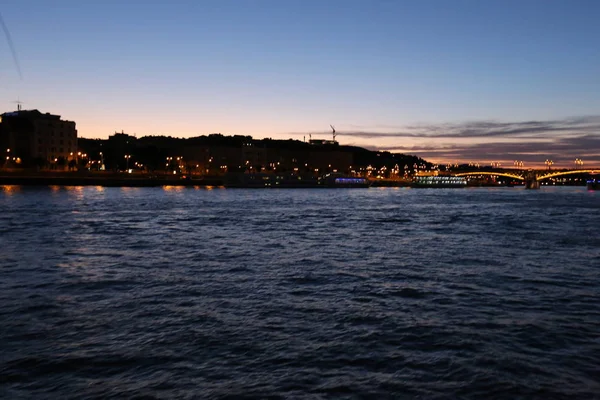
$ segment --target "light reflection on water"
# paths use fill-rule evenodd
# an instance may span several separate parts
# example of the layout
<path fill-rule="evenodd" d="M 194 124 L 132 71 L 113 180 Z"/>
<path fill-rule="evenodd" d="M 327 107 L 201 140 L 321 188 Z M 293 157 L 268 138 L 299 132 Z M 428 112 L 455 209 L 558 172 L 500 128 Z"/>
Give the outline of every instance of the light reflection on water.
<path fill-rule="evenodd" d="M 0 185 L 0 188 L 3 194 L 10 195 L 14 194 L 20 191 L 21 190 L 21 186 L 11 185 Z"/>
<path fill-rule="evenodd" d="M 172 187 L 154 188 L 27 188 L 2 186 L 0 193 L 0 370 L 0 398 L 98 398 L 116 396 L 239 398 L 291 397 L 456 398 L 594 398 L 600 391 L 596 372 L 600 361 L 596 334 L 600 331 L 600 233 L 596 216 L 600 210 L 598 193 L 579 188 L 550 187 L 531 192 L 520 188 L 490 189 L 241 190 Z"/>

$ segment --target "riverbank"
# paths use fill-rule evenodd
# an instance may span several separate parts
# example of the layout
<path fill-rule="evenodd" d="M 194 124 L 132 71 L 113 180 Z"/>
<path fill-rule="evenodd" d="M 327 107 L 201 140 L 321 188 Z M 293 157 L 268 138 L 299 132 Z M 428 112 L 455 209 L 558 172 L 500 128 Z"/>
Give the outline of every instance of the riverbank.
<path fill-rule="evenodd" d="M 223 180 L 218 177 L 201 177 L 188 179 L 176 178 L 172 178 L 167 176 L 123 174 L 81 174 L 76 172 L 66 173 L 48 172 L 50 173 L 39 173 L 17 174 L 13 173 L 0 175 L 0 185 L 46 186 L 94 186 L 117 187 L 146 187 L 169 186 L 219 186 L 223 185 Z"/>
<path fill-rule="evenodd" d="M 163 174 L 101 172 L 81 171 L 68 172 L 64 171 L 13 171 L 0 172 L 0 185 L 45 186 L 93 186 L 116 187 L 145 187 L 178 186 L 190 187 L 199 186 L 222 186 L 232 188 L 328 188 L 369 187 L 369 183 L 357 185 L 351 184 L 334 185 L 313 177 L 302 179 L 280 179 L 275 175 L 262 174 L 260 175 L 230 174 L 222 176 L 191 176 L 186 177 Z M 400 186 L 400 182 L 393 182 L 375 181 L 373 186 Z"/>

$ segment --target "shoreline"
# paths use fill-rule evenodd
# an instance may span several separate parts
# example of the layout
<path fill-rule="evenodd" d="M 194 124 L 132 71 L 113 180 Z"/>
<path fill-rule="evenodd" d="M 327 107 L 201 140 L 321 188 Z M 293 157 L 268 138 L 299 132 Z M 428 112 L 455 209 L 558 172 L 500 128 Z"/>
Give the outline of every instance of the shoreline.
<path fill-rule="evenodd" d="M 330 188 L 341 189 L 346 188 L 359 188 L 357 187 L 333 186 L 309 183 L 286 182 L 280 185 L 267 186 L 247 184 L 217 176 L 206 176 L 195 178 L 180 178 L 174 179 L 166 175 L 158 175 L 154 176 L 121 174 L 87 174 L 51 172 L 47 174 L 41 173 L 19 174 L 8 173 L 0 175 L 0 185 L 39 186 L 91 186 L 114 187 L 159 187 L 166 186 L 189 187 L 214 187 L 237 188 L 268 189 Z M 380 181 L 376 180 L 371 182 L 370 187 L 375 188 L 389 187 L 404 188 L 444 188 L 440 186 L 422 186 L 403 181 Z M 521 185 L 468 184 L 459 188 L 492 187 L 523 187 Z M 585 182 L 578 184 L 544 185 L 545 186 L 585 186 Z"/>
<path fill-rule="evenodd" d="M 324 188 L 350 188 L 346 185 L 337 187 L 323 184 L 316 180 L 303 182 L 271 182 L 272 184 L 266 185 L 261 182 L 244 182 L 237 177 L 228 176 L 201 176 L 184 178 L 180 177 L 173 178 L 172 176 L 164 174 L 150 175 L 145 174 L 103 173 L 50 171 L 46 172 L 20 171 L 0 173 L 0 185 L 43 186 L 91 186 L 114 187 L 159 187 L 166 186 L 189 187 L 212 187 L 269 189 Z"/>
<path fill-rule="evenodd" d="M 172 186 L 224 186 L 223 180 L 218 178 L 198 179 L 177 179 L 142 177 L 126 177 L 112 176 L 108 177 L 88 176 L 42 176 L 38 175 L 32 176 L 0 176 L 0 185 L 44 186 L 92 186 L 115 187 L 149 187 Z"/>

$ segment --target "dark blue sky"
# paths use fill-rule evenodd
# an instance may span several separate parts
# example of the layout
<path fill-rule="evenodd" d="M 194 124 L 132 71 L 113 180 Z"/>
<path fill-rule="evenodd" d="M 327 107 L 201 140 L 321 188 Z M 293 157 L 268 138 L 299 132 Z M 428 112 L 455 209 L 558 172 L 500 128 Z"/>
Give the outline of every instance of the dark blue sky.
<path fill-rule="evenodd" d="M 189 136 L 214 132 L 248 134 L 258 137 L 301 137 L 306 133 L 326 135 L 330 122 L 338 127 L 340 141 L 373 147 L 398 148 L 407 152 L 433 146 L 477 145 L 491 140 L 484 128 L 477 137 L 433 138 L 422 127 L 465 126 L 474 122 L 519 123 L 530 121 L 561 121 L 568 117 L 597 115 L 600 108 L 600 1 L 557 0 L 416 0 L 412 1 L 302 0 L 134 1 L 6 0 L 0 9 L 11 32 L 24 75 L 20 81 L 6 40 L 0 41 L 0 100 L 3 110 L 12 109 L 17 98 L 25 102 L 24 107 L 57 113 L 77 122 L 81 137 L 105 137 L 117 130 L 145 135 L 162 134 Z M 500 135 L 492 140 L 526 143 L 526 139 Z M 546 141 L 564 138 L 564 131 L 549 130 Z M 578 137 L 591 134 L 574 128 L 567 134 Z M 403 135 L 408 130 L 419 134 Z"/>

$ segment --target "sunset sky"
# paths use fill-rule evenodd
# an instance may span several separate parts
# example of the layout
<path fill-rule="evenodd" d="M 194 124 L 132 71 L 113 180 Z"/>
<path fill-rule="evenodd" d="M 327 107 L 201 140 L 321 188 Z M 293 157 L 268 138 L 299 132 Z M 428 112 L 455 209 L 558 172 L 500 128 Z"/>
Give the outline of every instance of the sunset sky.
<path fill-rule="evenodd" d="M 594 0 L 359 0 L 185 0 L 161 1 L 5 0 L 0 6 L 0 12 L 11 35 L 22 74 L 14 61 L 6 34 L 0 40 L 0 111 L 15 110 L 17 98 L 23 102 L 23 108 L 55 113 L 76 122 L 81 137 L 104 138 L 118 130 L 140 136 L 160 134 L 187 137 L 217 132 L 277 138 L 330 137 L 329 124 L 337 126 L 339 142 L 418 155 L 430 161 L 478 162 L 523 160 L 528 165 L 542 165 L 549 157 L 558 165 L 572 166 L 574 158 L 582 158 L 587 165 L 600 165 L 600 1 Z"/>

